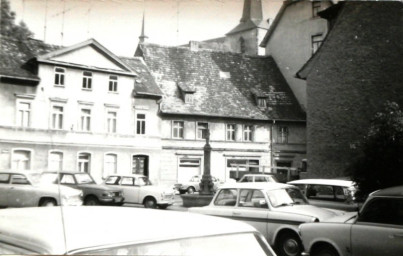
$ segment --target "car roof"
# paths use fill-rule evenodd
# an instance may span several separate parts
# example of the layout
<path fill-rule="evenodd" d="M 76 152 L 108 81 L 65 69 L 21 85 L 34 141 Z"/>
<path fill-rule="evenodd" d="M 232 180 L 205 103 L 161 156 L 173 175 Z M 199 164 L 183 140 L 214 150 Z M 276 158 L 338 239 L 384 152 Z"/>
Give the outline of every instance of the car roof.
<path fill-rule="evenodd" d="M 275 176 L 275 174 L 273 173 L 260 173 L 258 174 L 246 174 L 242 177 L 249 176 Z"/>
<path fill-rule="evenodd" d="M 47 207 L 25 208 L 5 209 L 0 211 L 0 239 L 6 242 L 5 237 L 14 240 L 13 244 L 20 244 L 25 248 L 44 254 L 62 254 L 76 251 L 80 249 L 110 245 L 134 244 L 184 238 L 257 231 L 251 226 L 244 223 L 227 219 L 187 212 L 165 211 L 151 209 L 124 207 L 86 206 L 74 207 Z M 63 232 L 63 224 L 65 228 L 65 238 Z M 194 225 L 200 223 L 204 225 Z"/>
<path fill-rule="evenodd" d="M 331 179 L 302 179 L 300 180 L 296 180 L 288 182 L 288 184 L 294 184 L 292 185 L 303 184 L 323 185 L 335 186 L 339 186 L 348 187 L 354 186 L 354 182 L 352 181 L 345 180 Z"/>
<path fill-rule="evenodd" d="M 282 183 L 268 182 L 239 182 L 235 183 L 225 183 L 222 187 L 221 185 L 220 189 L 225 188 L 233 188 L 252 189 L 260 189 L 271 190 L 287 188 L 294 187 L 293 185 L 286 184 Z"/>
<path fill-rule="evenodd" d="M 399 186 L 397 186 L 383 189 L 379 190 L 376 191 L 370 194 L 370 197 L 378 197 L 376 196 L 384 197 L 382 196 L 391 197 L 403 197 L 403 185 Z"/>
<path fill-rule="evenodd" d="M 147 176 L 140 174 L 110 174 L 112 175 L 108 175 L 108 177 L 118 176 L 119 177 L 135 177 L 133 178 L 140 177 L 147 177 Z"/>
<path fill-rule="evenodd" d="M 28 173 L 34 174 L 41 173 L 40 171 L 26 170 L 0 170 L 0 173 L 4 173 L 19 174 L 30 174 Z"/>
<path fill-rule="evenodd" d="M 41 173 L 61 173 L 66 174 L 64 173 L 73 174 L 85 174 L 83 173 L 87 174 L 91 174 L 86 172 L 70 171 L 44 171 Z"/>

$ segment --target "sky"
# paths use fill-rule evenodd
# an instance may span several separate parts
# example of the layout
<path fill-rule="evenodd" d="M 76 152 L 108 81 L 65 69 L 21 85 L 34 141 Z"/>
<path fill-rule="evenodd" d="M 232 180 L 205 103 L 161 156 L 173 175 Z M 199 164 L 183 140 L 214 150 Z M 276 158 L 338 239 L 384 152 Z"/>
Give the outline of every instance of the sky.
<path fill-rule="evenodd" d="M 132 56 L 137 46 L 141 30 L 143 15 L 145 15 L 145 33 L 148 38 L 148 42 L 164 45 L 177 45 L 186 44 L 191 40 L 200 41 L 224 36 L 228 32 L 238 24 L 242 14 L 244 0 L 10 0 L 11 8 L 17 15 L 17 22 L 23 20 L 34 34 L 34 38 L 43 40 L 47 43 L 68 46 L 93 38 L 99 42 L 118 56 Z M 273 19 L 281 6 L 283 0 L 262 0 L 264 19 Z"/>

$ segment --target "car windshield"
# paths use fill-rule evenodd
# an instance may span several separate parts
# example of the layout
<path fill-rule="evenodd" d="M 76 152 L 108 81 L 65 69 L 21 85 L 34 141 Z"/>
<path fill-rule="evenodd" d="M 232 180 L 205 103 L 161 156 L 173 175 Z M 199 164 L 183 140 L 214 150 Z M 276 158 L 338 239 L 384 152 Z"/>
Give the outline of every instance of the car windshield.
<path fill-rule="evenodd" d="M 255 233 L 247 232 L 249 233 L 228 234 L 212 236 L 187 238 L 158 242 L 124 246 L 115 248 L 110 248 L 103 250 L 95 251 L 79 252 L 79 254 L 95 255 L 164 255 L 168 256 L 195 255 L 223 255 L 242 256 L 246 255 L 265 256 L 274 256 L 274 254 L 268 247 L 261 236 Z"/>
<path fill-rule="evenodd" d="M 76 178 L 78 184 L 95 184 L 95 182 L 92 178 L 88 173 L 78 173 L 80 174 L 75 174 L 75 178 Z"/>
<path fill-rule="evenodd" d="M 295 188 L 288 188 L 284 189 L 280 189 L 268 191 L 266 191 L 272 206 L 275 207 L 288 206 L 298 204 L 302 205 L 303 204 L 308 204 L 308 202 L 299 189 Z"/>

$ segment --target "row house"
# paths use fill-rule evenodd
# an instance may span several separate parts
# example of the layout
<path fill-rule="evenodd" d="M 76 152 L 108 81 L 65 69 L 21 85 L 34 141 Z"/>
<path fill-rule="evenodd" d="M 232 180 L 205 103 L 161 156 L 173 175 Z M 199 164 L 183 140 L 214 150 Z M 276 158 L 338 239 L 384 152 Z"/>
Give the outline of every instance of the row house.
<path fill-rule="evenodd" d="M 158 111 L 158 101 L 161 97 L 160 91 L 152 85 L 148 85 L 148 80 L 137 74 L 135 69 L 141 69 L 145 66 L 139 59 L 122 60 L 94 40 L 89 40 L 73 46 L 63 48 L 47 45 L 40 41 L 30 39 L 20 41 L 7 37 L 1 37 L 0 98 L 1 111 L 0 128 L 0 169 L 67 170 L 89 172 L 99 181 L 110 173 L 142 173 L 158 180 L 159 170 L 159 156 L 161 147 L 160 132 L 160 120 L 157 115 Z M 144 87 L 152 88 L 145 91 Z"/>
<path fill-rule="evenodd" d="M 305 115 L 271 57 L 247 56 L 240 53 L 224 52 L 191 47 L 171 47 L 143 42 L 138 45 L 135 55 L 143 59 L 163 94 L 160 106 L 162 150 L 161 161 L 161 179 L 167 182 L 188 180 L 192 175 L 201 174 L 203 170 L 203 151 L 207 130 L 210 132 L 211 158 L 211 174 L 225 181 L 231 178 L 236 178 L 240 171 L 274 171 L 269 167 L 276 166 L 299 167 L 305 155 Z"/>

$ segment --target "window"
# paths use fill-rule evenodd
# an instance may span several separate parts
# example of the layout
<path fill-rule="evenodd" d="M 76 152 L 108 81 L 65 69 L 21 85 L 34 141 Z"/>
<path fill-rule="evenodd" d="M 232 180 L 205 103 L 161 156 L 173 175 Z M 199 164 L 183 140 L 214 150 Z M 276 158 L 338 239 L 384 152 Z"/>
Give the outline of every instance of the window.
<path fill-rule="evenodd" d="M 104 170 L 104 177 L 105 177 L 112 174 L 116 174 L 117 172 L 117 155 L 115 154 L 110 153 L 105 155 Z"/>
<path fill-rule="evenodd" d="M 226 206 L 234 206 L 236 205 L 237 193 L 238 193 L 236 189 L 221 189 L 214 202 L 215 205 Z"/>
<path fill-rule="evenodd" d="M 251 125 L 244 125 L 243 128 L 243 141 L 252 141 L 253 130 L 253 126 Z"/>
<path fill-rule="evenodd" d="M 403 225 L 403 199 L 397 198 L 375 198 L 368 202 L 360 215 L 359 214 L 358 222 L 364 222 L 384 224 L 399 225 Z"/>
<path fill-rule="evenodd" d="M 77 170 L 80 172 L 90 173 L 91 155 L 88 153 L 79 153 L 78 158 L 78 166 Z"/>
<path fill-rule="evenodd" d="M 260 98 L 258 98 L 258 107 L 265 107 L 263 108 L 267 107 L 267 99 L 262 97 Z"/>
<path fill-rule="evenodd" d="M 132 174 L 138 174 L 147 175 L 148 170 L 147 169 L 147 157 L 145 156 L 134 155 L 132 158 Z"/>
<path fill-rule="evenodd" d="M 184 122 L 182 121 L 173 121 L 173 125 L 172 136 L 174 138 L 179 138 L 183 139 L 184 137 Z"/>
<path fill-rule="evenodd" d="M 229 141 L 235 141 L 235 130 L 236 132 L 235 127 L 236 127 L 235 124 L 227 124 L 226 127 L 226 140 Z"/>
<path fill-rule="evenodd" d="M 227 170 L 229 170 L 230 176 L 230 178 L 237 179 L 241 178 L 244 172 L 259 172 L 259 160 L 255 159 L 227 159 Z"/>
<path fill-rule="evenodd" d="M 27 178 L 23 175 L 17 174 L 15 174 L 11 176 L 11 184 L 27 185 L 31 184 L 30 183 Z"/>
<path fill-rule="evenodd" d="M 10 175 L 11 174 L 1 174 L 0 172 L 0 183 L 3 184 L 7 184 L 9 183 Z"/>
<path fill-rule="evenodd" d="M 54 84 L 56 86 L 64 86 L 65 80 L 65 69 L 63 68 L 56 67 L 54 71 L 55 71 Z"/>
<path fill-rule="evenodd" d="M 203 123 L 197 122 L 197 139 L 206 139 L 207 137 L 208 127 L 208 123 Z"/>
<path fill-rule="evenodd" d="M 118 77 L 116 76 L 109 76 L 109 92 L 117 92 L 118 81 Z"/>
<path fill-rule="evenodd" d="M 27 102 L 18 102 L 17 109 L 17 125 L 23 127 L 28 127 L 30 126 L 31 118 L 31 104 Z"/>
<path fill-rule="evenodd" d="M 52 106 L 51 128 L 54 129 L 63 129 L 63 116 L 64 110 L 63 106 Z"/>
<path fill-rule="evenodd" d="M 246 51 L 245 39 L 242 37 L 241 36 L 239 40 L 240 46 L 240 53 L 245 53 Z"/>
<path fill-rule="evenodd" d="M 82 131 L 90 131 L 91 129 L 91 109 L 87 109 L 83 108 L 81 110 L 79 124 L 79 130 Z"/>
<path fill-rule="evenodd" d="M 74 185 L 75 183 L 74 176 L 71 174 L 63 174 L 60 181 L 61 184 L 67 184 Z"/>
<path fill-rule="evenodd" d="M 12 156 L 12 169 L 17 170 L 29 170 L 31 166 L 31 151 L 27 150 L 14 150 Z"/>
<path fill-rule="evenodd" d="M 84 71 L 83 73 L 83 77 L 82 88 L 84 89 L 91 90 L 92 88 L 92 73 L 87 71 Z"/>
<path fill-rule="evenodd" d="M 312 4 L 312 13 L 313 17 L 318 17 L 318 13 L 320 10 L 321 6 L 321 2 L 319 1 L 313 1 Z"/>
<path fill-rule="evenodd" d="M 185 99 L 185 103 L 193 103 L 194 101 L 194 97 L 193 93 L 184 93 Z"/>
<path fill-rule="evenodd" d="M 244 189 L 240 191 L 239 204 L 240 207 L 245 207 L 264 208 L 268 209 L 268 205 L 264 195 L 261 190 Z"/>
<path fill-rule="evenodd" d="M 117 112 L 115 111 L 107 111 L 107 132 L 110 133 L 116 133 L 117 119 Z"/>
<path fill-rule="evenodd" d="M 320 35 L 316 35 L 312 36 L 311 40 L 312 42 L 312 55 L 316 53 L 316 52 L 319 48 L 322 43 L 323 39 L 322 38 L 322 34 L 318 34 Z"/>
<path fill-rule="evenodd" d="M 146 124 L 146 115 L 144 114 L 137 114 L 136 117 L 136 134 L 145 134 Z"/>
<path fill-rule="evenodd" d="M 278 143 L 283 144 L 289 143 L 288 142 L 288 127 L 282 126 L 280 128 L 279 126 L 278 135 Z"/>
<path fill-rule="evenodd" d="M 61 152 L 51 152 L 49 153 L 48 164 L 48 169 L 51 170 L 57 170 L 61 171 L 63 168 L 63 153 Z"/>
<path fill-rule="evenodd" d="M 134 186 L 134 178 L 130 177 L 122 177 L 121 185 L 124 186 Z"/>

